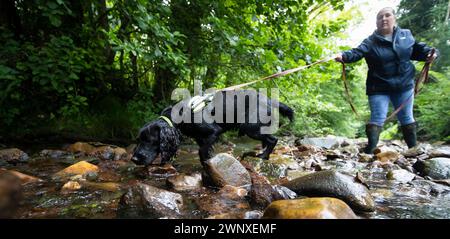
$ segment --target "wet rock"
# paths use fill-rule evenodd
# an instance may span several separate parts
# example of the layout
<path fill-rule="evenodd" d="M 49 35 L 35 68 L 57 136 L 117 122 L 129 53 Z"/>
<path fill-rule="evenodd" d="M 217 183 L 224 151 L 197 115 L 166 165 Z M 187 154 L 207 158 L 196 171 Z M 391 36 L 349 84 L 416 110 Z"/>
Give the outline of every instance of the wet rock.
<path fill-rule="evenodd" d="M 56 159 L 62 159 L 60 158 L 69 159 L 74 159 L 74 155 L 70 152 L 65 151 L 61 150 L 51 150 L 45 149 L 39 152 L 39 156 L 47 158 Z"/>
<path fill-rule="evenodd" d="M 315 146 L 327 149 L 337 148 L 341 146 L 346 140 L 346 138 L 333 136 L 328 136 L 326 137 L 306 138 L 303 139 L 298 142 L 301 144 L 313 145 Z"/>
<path fill-rule="evenodd" d="M 278 145 L 274 148 L 273 153 L 273 154 L 278 155 L 291 155 L 295 152 L 293 151 L 299 150 L 296 148 L 292 148 L 288 146 L 284 145 Z"/>
<path fill-rule="evenodd" d="M 260 158 L 247 156 L 241 161 L 241 165 L 242 164 L 250 165 L 253 169 L 254 171 L 259 173 L 271 179 L 275 179 L 280 178 L 285 176 L 288 166 L 289 162 L 293 161 L 292 159 L 288 159 L 288 161 L 284 160 L 285 158 L 284 159 L 264 160 Z M 294 162 L 295 166 L 293 167 L 298 167 L 299 165 L 295 162 Z M 283 163 L 287 162 L 287 164 Z"/>
<path fill-rule="evenodd" d="M 81 161 L 64 169 L 58 172 L 54 175 L 54 178 L 64 178 L 76 175 L 81 175 L 86 174 L 90 172 L 98 172 L 99 168 L 95 165 L 89 163 L 85 161 Z"/>
<path fill-rule="evenodd" d="M 282 200 L 274 202 L 267 208 L 264 213 L 263 218 L 270 219 L 356 219 L 358 218 L 351 209 L 346 203 L 338 199 L 334 198 L 305 198 L 307 199 L 287 200 Z"/>
<path fill-rule="evenodd" d="M 384 163 L 387 162 L 394 162 L 399 159 L 402 155 L 396 152 L 391 151 L 387 151 L 385 152 L 377 153 L 376 155 L 374 152 L 375 156 L 376 160 L 377 160 Z"/>
<path fill-rule="evenodd" d="M 100 143 L 93 143 L 77 142 L 67 147 L 66 150 L 70 152 L 84 155 L 89 156 L 95 157 L 102 160 L 127 160 L 131 155 L 129 155 L 126 149 L 112 145 L 108 145 Z"/>
<path fill-rule="evenodd" d="M 206 161 L 206 166 L 205 170 L 211 177 L 212 182 L 218 187 L 222 187 L 226 185 L 238 186 L 247 186 L 247 187 L 251 185 L 251 179 L 249 174 L 243 165 L 231 155 L 222 153 Z"/>
<path fill-rule="evenodd" d="M 3 170 L 5 171 L 0 171 L 0 218 L 12 218 L 17 209 L 22 198 L 22 188 L 20 179 L 9 171 Z"/>
<path fill-rule="evenodd" d="M 425 161 L 419 161 L 418 160 L 416 164 L 414 164 L 414 168 L 419 172 L 420 172 L 422 176 L 428 176 L 434 179 L 450 179 L 450 158 L 433 158 Z"/>
<path fill-rule="evenodd" d="M 346 202 L 354 209 L 358 211 L 368 211 L 370 212 L 375 210 L 375 205 L 373 199 L 368 190 L 364 185 L 355 181 L 354 177 L 349 176 L 332 170 L 324 171 L 318 172 L 299 178 L 293 180 L 283 185 L 295 192 L 299 195 L 315 197 L 336 197 Z"/>
<path fill-rule="evenodd" d="M 351 145 L 344 147 L 341 149 L 342 153 L 350 155 L 357 155 L 359 152 L 359 148 L 355 145 L 351 144 L 353 145 Z"/>
<path fill-rule="evenodd" d="M 317 158 L 310 158 L 308 159 L 307 159 L 299 163 L 299 164 L 302 168 L 307 170 L 311 169 L 315 169 L 316 166 L 321 165 L 321 161 L 316 159 Z"/>
<path fill-rule="evenodd" d="M 295 169 L 294 170 L 299 168 L 299 163 L 298 165 L 297 161 L 290 157 L 283 156 L 277 155 L 271 155 L 270 159 L 265 163 L 269 163 L 279 165 L 279 168 L 291 169 Z"/>
<path fill-rule="evenodd" d="M 359 160 L 358 160 L 359 162 L 368 163 L 373 161 L 374 160 L 373 156 L 368 154 L 362 153 L 361 152 L 358 156 Z"/>
<path fill-rule="evenodd" d="M 93 150 L 95 149 L 95 147 L 88 143 L 82 142 L 77 142 L 75 143 L 70 145 L 65 149 L 68 151 L 74 153 L 82 153 L 87 155 L 88 154 Z"/>
<path fill-rule="evenodd" d="M 103 160 L 113 160 L 115 155 L 114 149 L 112 147 L 108 146 L 103 146 L 94 148 L 89 152 L 88 153 L 89 155 Z"/>
<path fill-rule="evenodd" d="M 419 144 L 417 146 L 407 150 L 402 154 L 406 157 L 417 157 L 420 155 L 426 154 L 427 155 L 429 151 L 430 151 L 434 148 L 429 144 Z"/>
<path fill-rule="evenodd" d="M 429 180 L 414 180 L 410 182 L 409 182 L 415 189 L 422 190 L 429 194 L 433 196 L 438 196 L 444 194 L 449 194 L 450 192 L 450 187 L 444 185 L 438 184 Z"/>
<path fill-rule="evenodd" d="M 376 148 L 373 153 L 375 155 L 382 153 L 392 152 L 393 153 L 398 153 L 398 151 L 392 147 L 385 145 L 381 145 L 381 146 Z"/>
<path fill-rule="evenodd" d="M 327 159 L 328 160 L 343 159 L 346 157 L 340 152 L 342 151 L 336 150 L 327 150 L 325 154 L 325 155 Z"/>
<path fill-rule="evenodd" d="M 287 173 L 287 179 L 290 180 L 291 180 L 308 175 L 312 173 L 314 173 L 314 171 L 310 171 L 296 170 L 288 170 Z"/>
<path fill-rule="evenodd" d="M 401 167 L 398 165 L 391 162 L 386 162 L 388 163 L 382 163 L 381 166 L 384 170 L 389 170 L 387 171 L 394 170 L 401 170 Z"/>
<path fill-rule="evenodd" d="M 124 195 L 120 199 L 118 212 L 121 216 L 129 218 L 145 217 L 148 218 L 161 218 L 163 217 L 176 218 L 180 217 L 183 204 L 183 199 L 180 194 L 174 193 L 142 183 L 138 183 L 130 187 Z"/>
<path fill-rule="evenodd" d="M 128 154 L 128 153 L 125 148 L 117 147 L 113 149 L 114 153 L 114 160 L 127 160 L 131 159 L 132 154 Z"/>
<path fill-rule="evenodd" d="M 435 183 L 436 183 L 448 186 L 450 187 L 450 179 L 444 179 L 442 180 L 431 180 Z"/>
<path fill-rule="evenodd" d="M 216 215 L 210 216 L 205 219 L 259 219 L 261 218 L 263 214 L 261 211 L 254 210 L 252 211 L 243 212 L 231 213 L 227 213 Z"/>
<path fill-rule="evenodd" d="M 164 177 L 164 178 L 176 175 L 178 173 L 176 169 L 170 164 L 164 164 L 163 166 L 153 165 L 149 167 L 148 168 L 148 175 L 154 177 Z"/>
<path fill-rule="evenodd" d="M 94 172 L 92 171 L 90 172 L 86 172 L 88 173 L 84 174 L 86 180 L 91 181 L 96 181 L 99 177 L 99 176 L 98 172 Z"/>
<path fill-rule="evenodd" d="M 294 156 L 302 158 L 303 157 L 310 157 L 311 155 L 322 154 L 324 153 L 324 150 L 321 148 L 313 145 L 301 144 L 297 146 L 297 151 L 294 152 Z"/>
<path fill-rule="evenodd" d="M 409 166 L 410 166 L 414 165 L 412 163 L 411 164 L 409 160 L 403 157 L 400 157 L 399 159 L 395 161 L 395 164 L 399 165 L 401 168 L 405 168 Z"/>
<path fill-rule="evenodd" d="M 189 191 L 198 189 L 202 187 L 202 178 L 201 174 L 197 173 L 196 173 L 192 175 L 188 175 L 182 174 L 170 177 L 167 179 L 167 183 L 170 188 L 172 188 L 177 191 Z"/>
<path fill-rule="evenodd" d="M 250 192 L 251 203 L 257 208 L 263 209 L 264 208 L 268 206 L 272 201 L 281 199 L 282 197 L 272 186 L 268 180 L 268 179 L 263 176 L 256 173 L 251 173 L 252 184 Z"/>
<path fill-rule="evenodd" d="M 297 197 L 297 194 L 293 191 L 286 187 L 279 185 L 273 185 L 272 187 L 281 197 L 281 199 L 285 199 L 285 200 L 289 199 L 293 199 Z"/>
<path fill-rule="evenodd" d="M 401 169 L 399 170 L 393 170 L 388 172 L 386 176 L 387 179 L 390 180 L 394 180 L 401 183 L 406 183 L 412 181 L 415 177 L 416 175 L 407 171 L 408 170 Z"/>
<path fill-rule="evenodd" d="M 61 189 L 61 191 L 66 192 L 72 191 L 76 191 L 80 189 L 81 189 L 81 187 L 80 183 L 79 183 L 75 181 L 70 181 L 66 183 L 65 183 Z"/>
<path fill-rule="evenodd" d="M 365 164 L 361 163 L 355 161 L 338 159 L 339 160 L 331 161 L 330 161 L 328 165 L 333 166 L 334 166 L 334 169 L 340 172 L 344 172 L 348 174 L 353 174 L 364 168 Z"/>
<path fill-rule="evenodd" d="M 380 198 L 384 199 L 391 198 L 395 195 L 394 194 L 391 189 L 381 188 L 377 188 L 372 191 L 371 191 L 373 196 L 376 198 Z"/>
<path fill-rule="evenodd" d="M 27 154 L 19 149 L 15 148 L 11 148 L 7 149 L 4 149 L 0 150 L 0 161 L 4 161 L 10 164 L 25 163 L 28 161 L 29 157 Z"/>
<path fill-rule="evenodd" d="M 260 173 L 263 175 L 271 179 L 276 179 L 287 176 L 286 175 L 286 172 L 288 168 L 286 165 L 282 164 L 277 164 L 265 161 L 261 164 Z"/>
<path fill-rule="evenodd" d="M 248 193 L 245 189 L 234 187 L 230 185 L 226 185 L 220 190 L 216 193 L 208 195 L 204 195 L 195 200 L 200 210 L 208 215 L 218 215 L 226 213 L 241 213 L 249 210 L 250 206 L 245 197 Z"/>
<path fill-rule="evenodd" d="M 361 172 L 357 172 L 355 178 L 354 178 L 356 182 L 360 183 L 366 187 L 366 188 L 370 189 L 370 185 L 367 184 L 367 180 L 366 179 Z"/>
<path fill-rule="evenodd" d="M 112 182 L 94 182 L 82 181 L 80 182 L 83 187 L 92 189 L 97 190 L 102 190 L 112 192 L 116 192 L 120 190 L 120 184 Z"/>
<path fill-rule="evenodd" d="M 0 173 L 7 171 L 8 172 L 15 176 L 20 180 L 22 185 L 28 184 L 31 183 L 43 182 L 43 180 L 36 177 L 25 174 L 22 173 L 17 171 L 13 170 L 0 169 Z"/>
<path fill-rule="evenodd" d="M 430 158 L 435 158 L 439 157 L 450 158 L 450 146 L 443 146 L 445 147 L 441 147 L 431 150 L 430 153 Z"/>

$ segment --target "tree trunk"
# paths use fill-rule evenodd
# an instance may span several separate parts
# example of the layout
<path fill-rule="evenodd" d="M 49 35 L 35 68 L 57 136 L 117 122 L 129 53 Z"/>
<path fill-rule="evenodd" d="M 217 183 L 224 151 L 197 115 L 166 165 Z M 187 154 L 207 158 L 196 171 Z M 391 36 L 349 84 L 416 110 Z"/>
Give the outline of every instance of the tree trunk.
<path fill-rule="evenodd" d="M 446 17 L 445 20 L 445 24 L 448 25 L 449 24 L 450 10 L 450 0 L 449 0 L 448 4 Z"/>
<path fill-rule="evenodd" d="M 138 69 L 137 56 L 133 54 L 130 54 L 130 58 L 132 66 L 132 80 L 130 90 L 130 97 L 133 97 L 137 92 L 139 88 L 139 74 Z"/>
<path fill-rule="evenodd" d="M 99 3 L 99 17 L 98 21 L 101 28 L 105 30 L 107 32 L 109 32 L 110 28 L 109 26 L 107 9 L 106 4 L 106 0 L 100 0 Z M 105 45 L 106 43 L 105 50 L 105 55 L 107 59 L 107 65 L 112 65 L 114 61 L 115 56 L 116 52 L 112 50 L 111 46 L 108 42 L 108 37 L 103 33 L 101 33 L 103 37 L 101 38 L 105 39 Z"/>
<path fill-rule="evenodd" d="M 164 69 L 159 67 L 155 70 L 155 77 L 154 84 L 152 89 L 153 93 L 153 99 L 154 103 L 167 102 L 170 100 L 172 92 L 175 89 L 176 85 L 176 75 L 168 69 Z"/>

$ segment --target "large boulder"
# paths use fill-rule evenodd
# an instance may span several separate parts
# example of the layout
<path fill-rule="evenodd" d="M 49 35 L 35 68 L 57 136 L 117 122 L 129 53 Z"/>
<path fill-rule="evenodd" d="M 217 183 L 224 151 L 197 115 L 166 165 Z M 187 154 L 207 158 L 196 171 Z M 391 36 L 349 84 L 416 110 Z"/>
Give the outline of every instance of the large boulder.
<path fill-rule="evenodd" d="M 20 180 L 22 185 L 30 183 L 33 183 L 42 182 L 43 180 L 33 176 L 29 175 L 13 170 L 8 170 L 0 168 L 0 173 L 7 172 L 15 176 Z"/>
<path fill-rule="evenodd" d="M 172 218 L 178 218 L 180 217 L 183 204 L 183 199 L 181 195 L 176 193 L 171 192 L 143 183 L 138 183 L 128 189 L 128 190 L 121 198 L 119 204 L 119 214 L 123 217 L 132 218 L 143 217 L 156 219 L 165 217 Z"/>
<path fill-rule="evenodd" d="M 430 151 L 430 158 L 442 157 L 449 158 L 450 158 L 450 146 L 444 146 L 437 148 Z"/>
<path fill-rule="evenodd" d="M 76 175 L 82 175 L 93 172 L 99 173 L 99 168 L 95 165 L 89 163 L 85 161 L 81 161 L 64 169 L 56 173 L 56 174 L 52 177 L 57 179 L 60 178 L 65 178 L 70 177 Z"/>
<path fill-rule="evenodd" d="M 314 197 L 333 197 L 338 198 L 344 201 L 354 209 L 354 210 L 361 211 L 371 212 L 375 210 L 375 203 L 368 189 L 353 177 L 332 170 L 331 170 L 317 172 L 303 177 L 298 178 L 286 183 L 283 185 L 300 195 Z"/>
<path fill-rule="evenodd" d="M 263 218 L 274 219 L 356 219 L 358 218 L 346 203 L 336 198 L 305 198 L 307 199 L 287 200 L 282 200 L 274 202 L 266 208 L 264 213 Z"/>
<path fill-rule="evenodd" d="M 4 161 L 10 164 L 24 163 L 28 161 L 29 157 L 27 154 L 19 149 L 15 148 L 7 148 L 9 149 L 4 149 L 0 150 L 0 161 Z"/>
<path fill-rule="evenodd" d="M 6 170 L 0 172 L 0 218 L 12 218 L 16 210 L 22 197 L 22 188 L 20 179 L 16 176 L 10 172 Z"/>
<path fill-rule="evenodd" d="M 424 161 L 418 161 L 414 164 L 414 168 L 424 176 L 428 176 L 434 179 L 450 179 L 450 158 L 434 158 Z"/>
<path fill-rule="evenodd" d="M 236 159 L 232 156 L 225 153 L 221 153 L 210 159 L 206 163 L 206 170 L 212 181 L 216 186 L 221 187 L 226 185 L 230 185 L 238 187 L 250 187 L 251 183 L 251 178 L 249 174 L 243 165 Z"/>

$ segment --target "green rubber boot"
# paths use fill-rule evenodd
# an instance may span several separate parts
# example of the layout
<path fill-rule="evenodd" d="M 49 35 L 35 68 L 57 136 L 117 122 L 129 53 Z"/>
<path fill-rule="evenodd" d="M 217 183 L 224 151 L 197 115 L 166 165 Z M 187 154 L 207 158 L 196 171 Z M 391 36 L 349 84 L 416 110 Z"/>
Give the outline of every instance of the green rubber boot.
<path fill-rule="evenodd" d="M 401 127 L 401 128 L 403 135 L 405 141 L 408 146 L 408 148 L 411 148 L 417 145 L 417 124 L 415 121 L 414 123 L 402 126 Z"/>
<path fill-rule="evenodd" d="M 368 140 L 368 144 L 364 150 L 365 153 L 368 154 L 373 154 L 374 149 L 376 149 L 379 140 L 379 136 L 382 130 L 382 127 L 377 125 L 371 124 L 367 124 L 366 127 L 366 133 Z"/>

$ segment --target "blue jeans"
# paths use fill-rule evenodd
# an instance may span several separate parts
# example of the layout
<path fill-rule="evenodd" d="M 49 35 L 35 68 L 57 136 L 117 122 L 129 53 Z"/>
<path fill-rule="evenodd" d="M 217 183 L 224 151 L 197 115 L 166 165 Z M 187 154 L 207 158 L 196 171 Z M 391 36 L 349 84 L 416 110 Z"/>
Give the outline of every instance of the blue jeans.
<path fill-rule="evenodd" d="M 407 125 L 415 122 L 413 114 L 414 89 L 406 91 L 397 93 L 383 94 L 373 95 L 369 95 L 369 102 L 371 114 L 371 118 L 369 124 L 374 124 L 382 127 L 387 117 L 389 103 L 390 101 L 396 110 L 403 103 L 405 104 L 403 108 L 398 112 L 397 117 L 401 125 Z"/>

